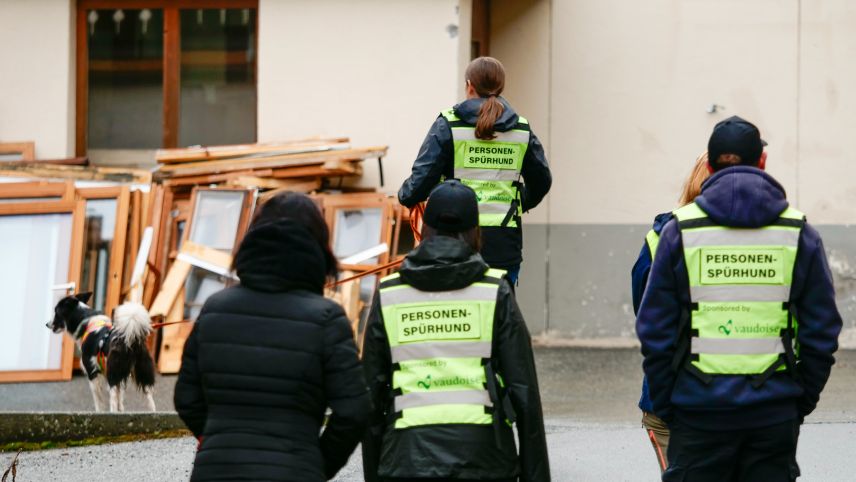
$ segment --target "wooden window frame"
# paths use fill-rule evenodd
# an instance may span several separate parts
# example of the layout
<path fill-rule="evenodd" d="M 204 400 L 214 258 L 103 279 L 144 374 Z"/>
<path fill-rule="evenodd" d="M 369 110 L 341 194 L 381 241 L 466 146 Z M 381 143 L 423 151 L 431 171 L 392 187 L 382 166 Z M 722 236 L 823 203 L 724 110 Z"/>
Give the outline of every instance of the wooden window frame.
<path fill-rule="evenodd" d="M 340 210 L 347 210 L 381 208 L 381 230 L 379 243 L 386 243 L 389 249 L 378 257 L 378 264 L 341 265 L 339 269 L 357 272 L 370 270 L 389 261 L 389 253 L 393 243 L 393 228 L 395 217 L 394 201 L 383 193 L 356 193 L 354 194 L 326 195 L 319 196 L 327 224 L 330 231 L 330 240 L 331 248 L 335 250 L 336 230 L 336 213 Z"/>
<path fill-rule="evenodd" d="M 22 202 L 28 202 L 28 199 L 51 198 L 57 198 L 56 200 L 48 201 L 30 201 L 33 202 L 46 202 L 69 201 L 74 200 L 75 190 L 74 182 L 71 180 L 63 182 L 36 181 L 32 182 L 20 182 L 0 183 L 0 199 L 16 199 Z"/>
<path fill-rule="evenodd" d="M 31 202 L 8 204 L 0 204 L 0 216 L 54 214 L 72 214 L 72 224 L 71 241 L 68 272 L 68 280 L 79 286 L 79 275 L 82 263 L 83 235 L 85 208 L 83 201 L 66 200 L 62 201 L 38 202 Z M 71 337 L 64 330 L 61 336 L 63 336 L 60 369 L 0 371 L 0 382 L 4 383 L 17 382 L 49 381 L 71 380 L 73 364 L 74 345 Z"/>
<path fill-rule="evenodd" d="M 109 315 L 115 307 L 121 303 L 126 241 L 128 228 L 130 197 L 129 187 L 125 186 L 110 187 L 82 188 L 77 190 L 78 197 L 85 202 L 91 200 L 116 199 L 116 216 L 113 241 L 111 246 L 110 261 L 108 268 L 107 290 L 105 294 L 105 301 L 104 312 Z"/>
<path fill-rule="evenodd" d="M 258 53 L 259 9 L 259 0 L 78 0 L 76 22 L 76 83 L 75 152 L 77 156 L 85 156 L 88 149 L 88 78 L 89 64 L 87 11 L 94 9 L 138 9 L 147 8 L 164 10 L 163 93 L 163 135 L 161 148 L 178 148 L 178 131 L 180 116 L 180 70 L 181 66 L 180 29 L 180 20 L 179 9 L 206 9 L 223 8 L 230 9 L 247 8 L 256 10 L 255 43 L 254 50 Z M 256 86 L 258 89 L 258 54 L 254 66 Z"/>
<path fill-rule="evenodd" d="M 35 146 L 34 142 L 31 141 L 27 142 L 0 143 L 0 154 L 21 154 L 21 160 L 11 161 L 0 161 L 1 162 L 8 162 L 35 161 Z"/>
<path fill-rule="evenodd" d="M 182 245 L 189 240 L 189 237 L 193 227 L 199 195 L 200 192 L 238 192 L 244 195 L 240 216 L 236 232 L 236 236 L 231 254 L 235 254 L 249 226 L 255 205 L 256 189 L 221 187 L 201 187 L 197 186 L 192 189 L 189 214 L 183 233 L 182 240 Z"/>

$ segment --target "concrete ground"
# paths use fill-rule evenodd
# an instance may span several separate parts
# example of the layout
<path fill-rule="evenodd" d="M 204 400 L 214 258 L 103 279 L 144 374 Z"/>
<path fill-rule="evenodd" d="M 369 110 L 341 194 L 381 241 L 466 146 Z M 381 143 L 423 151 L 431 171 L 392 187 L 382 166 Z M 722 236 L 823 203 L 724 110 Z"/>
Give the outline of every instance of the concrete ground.
<path fill-rule="evenodd" d="M 658 471 L 651 447 L 639 424 L 640 415 L 636 407 L 641 377 L 638 350 L 566 349 L 553 348 L 536 350 L 554 481 L 658 481 Z M 192 463 L 196 441 L 184 438 L 22 453 L 18 468 L 18 481 L 62 480 L 73 481 L 160 481 L 187 480 Z M 801 481 L 833 482 L 854 480 L 856 469 L 856 368 L 856 350 L 838 353 L 838 362 L 818 408 L 803 427 L 798 456 L 803 475 Z M 70 383 L 0 385 L 0 411 L 33 410 L 83 410 L 92 408 L 85 380 L 77 378 Z M 362 480 L 358 451 L 335 481 L 354 482 Z M 157 388 L 159 408 L 170 409 L 173 377 L 161 377 Z M 127 403 L 129 409 L 142 409 L 142 399 L 132 392 Z M 0 454 L 0 468 L 5 468 L 13 454 Z"/>

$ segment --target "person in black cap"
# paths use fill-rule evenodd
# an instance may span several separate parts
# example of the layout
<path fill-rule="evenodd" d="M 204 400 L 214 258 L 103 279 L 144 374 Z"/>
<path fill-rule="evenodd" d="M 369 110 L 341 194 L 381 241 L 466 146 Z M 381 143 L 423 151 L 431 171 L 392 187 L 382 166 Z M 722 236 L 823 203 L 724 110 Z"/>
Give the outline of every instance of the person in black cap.
<path fill-rule="evenodd" d="M 711 175 L 694 202 L 675 211 L 674 216 L 663 228 L 636 321 L 654 413 L 668 424 L 671 435 L 663 481 L 698 481 L 773 482 L 794 480 L 800 475 L 795 456 L 800 424 L 814 410 L 831 371 L 842 322 L 835 300 L 832 278 L 819 233 L 806 222 L 803 214 L 789 205 L 783 187 L 764 171 L 767 157 L 758 128 L 744 119 L 734 116 L 715 125 L 708 146 Z"/>
<path fill-rule="evenodd" d="M 476 193 L 460 182 L 452 179 L 437 186 L 430 194 L 424 216 L 423 242 L 406 257 L 399 272 L 383 279 L 374 299 L 367 324 L 363 353 L 363 364 L 374 407 L 369 429 L 363 441 L 364 478 L 368 482 L 451 481 L 548 482 L 550 475 L 541 405 L 530 335 L 509 284 L 502 271 L 489 268 L 477 250 L 480 242 Z M 516 422 L 520 449 L 516 450 L 513 427 Z"/>

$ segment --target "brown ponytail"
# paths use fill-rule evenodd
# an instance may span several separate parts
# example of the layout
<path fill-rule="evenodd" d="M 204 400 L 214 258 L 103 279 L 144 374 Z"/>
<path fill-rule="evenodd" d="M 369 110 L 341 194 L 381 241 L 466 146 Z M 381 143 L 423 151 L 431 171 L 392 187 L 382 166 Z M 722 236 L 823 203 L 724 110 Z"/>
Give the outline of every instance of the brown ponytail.
<path fill-rule="evenodd" d="M 504 90 L 505 74 L 504 67 L 497 59 L 490 57 L 478 57 L 468 65 L 465 75 L 466 79 L 474 89 L 479 96 L 485 99 L 480 108 L 475 129 L 476 139 L 489 140 L 496 138 L 494 125 L 504 111 L 504 106 L 497 98 Z"/>

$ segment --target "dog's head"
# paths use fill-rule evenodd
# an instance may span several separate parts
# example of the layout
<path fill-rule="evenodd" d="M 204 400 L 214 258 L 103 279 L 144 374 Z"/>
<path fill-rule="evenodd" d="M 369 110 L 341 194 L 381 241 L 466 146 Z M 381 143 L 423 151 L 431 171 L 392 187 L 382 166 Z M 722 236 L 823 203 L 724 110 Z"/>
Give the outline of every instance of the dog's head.
<path fill-rule="evenodd" d="M 47 328 L 51 329 L 54 333 L 59 333 L 65 329 L 74 330 L 79 323 L 84 318 L 86 311 L 90 309 L 86 304 L 92 295 L 91 291 L 68 296 L 59 301 L 54 310 L 54 319 L 46 324 Z"/>

